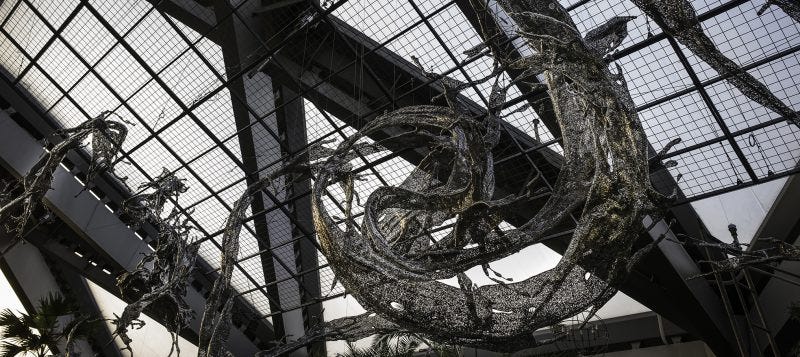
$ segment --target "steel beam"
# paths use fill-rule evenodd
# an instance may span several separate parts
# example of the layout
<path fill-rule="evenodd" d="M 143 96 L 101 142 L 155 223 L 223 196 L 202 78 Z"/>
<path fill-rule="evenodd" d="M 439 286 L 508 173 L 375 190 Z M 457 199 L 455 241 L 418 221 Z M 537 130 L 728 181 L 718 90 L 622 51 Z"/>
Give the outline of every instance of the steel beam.
<path fill-rule="evenodd" d="M 258 171 L 258 157 L 265 155 L 270 155 L 269 151 L 274 148 L 259 146 L 255 144 L 254 135 L 262 137 L 271 143 L 262 133 L 263 129 L 259 126 L 250 126 L 251 122 L 245 85 L 247 79 L 243 77 L 230 82 L 229 87 L 235 124 L 237 131 L 238 141 L 242 156 L 243 169 L 247 186 L 255 184 L 261 178 Z M 227 0 L 214 0 L 213 9 L 217 22 L 216 37 L 226 40 L 218 42 L 222 50 L 227 75 L 241 71 L 240 47 L 248 48 L 248 43 L 238 44 L 248 38 L 238 36 L 238 29 L 234 20 L 235 16 L 225 18 L 223 13 L 231 13 L 231 9 Z M 272 241 L 266 215 L 254 216 L 253 224 L 259 250 L 271 249 Z M 261 254 L 260 259 L 264 281 L 271 281 L 276 279 L 277 275 L 273 259 L 269 254 Z M 266 287 L 266 293 L 271 311 L 283 311 L 282 302 L 278 285 Z M 286 337 L 284 315 L 275 315 L 272 320 L 277 339 L 282 339 Z M 269 200 L 264 194 L 253 195 L 251 206 L 252 212 L 260 212 L 264 210 Z M 269 93 L 271 88 L 263 88 L 264 92 Z M 245 100 L 243 103 L 236 99 Z"/>
<path fill-rule="evenodd" d="M 278 86 L 274 91 L 275 105 L 281 109 L 276 112 L 278 131 L 285 140 L 287 149 L 291 151 L 283 154 L 298 152 L 307 144 L 305 107 L 301 101 L 295 101 L 284 106 L 283 98 L 288 98 L 296 94 L 284 86 Z M 310 305 L 306 304 L 322 296 L 319 274 L 301 274 L 301 284 L 305 285 L 305 289 L 300 290 L 300 303 L 307 306 L 302 309 L 303 324 L 307 330 L 324 322 L 322 304 L 318 301 Z M 318 252 L 315 246 L 309 240 L 314 237 L 308 237 L 309 239 L 295 239 L 292 245 L 295 261 L 296 272 L 319 269 Z M 290 208 L 295 217 L 294 221 L 305 225 L 304 230 L 310 232 L 314 231 L 310 200 L 304 199 L 290 203 Z M 291 180 L 292 184 L 286 185 L 286 197 L 292 196 L 296 193 L 310 191 L 311 183 L 309 179 L 301 180 L 294 180 L 294 177 L 285 177 L 287 181 Z M 309 345 L 309 355 L 316 356 L 325 356 L 325 342 Z M 303 235 L 303 230 L 293 227 L 291 231 L 289 239 Z"/>
<path fill-rule="evenodd" d="M 770 272 L 775 275 L 797 281 L 793 275 L 800 274 L 800 262 L 794 261 L 785 261 L 774 265 L 764 265 L 754 269 L 751 273 L 759 294 L 758 304 L 760 304 L 768 330 L 776 340 L 782 353 L 788 355 L 797 340 L 798 321 L 791 320 L 789 316 L 789 304 L 797 302 L 800 297 L 800 287 L 761 272 Z M 771 238 L 795 245 L 800 241 L 800 217 L 797 213 L 800 206 L 800 177 L 791 175 L 784 186 L 755 235 L 750 250 L 757 250 L 767 248 L 772 242 L 754 240 L 758 238 Z M 765 334 L 759 334 L 759 346 L 766 346 L 767 342 Z"/>
<path fill-rule="evenodd" d="M 86 316 L 92 316 L 97 317 L 101 316 L 101 309 L 94 297 L 86 282 L 79 272 L 64 264 L 58 261 L 56 257 L 48 256 L 47 252 L 41 251 L 47 257 L 45 260 L 53 271 L 57 272 L 61 282 L 61 289 L 65 292 L 65 296 L 69 296 L 75 299 L 81 313 Z M 89 342 L 95 350 L 108 357 L 122 357 L 122 352 L 113 344 L 107 342 L 113 341 L 114 337 L 109 329 L 104 326 L 93 329 L 93 335 L 89 336 Z"/>
<path fill-rule="evenodd" d="M 269 254 L 260 254 L 266 282 L 282 281 L 267 287 L 273 303 L 273 321 L 275 325 L 281 324 L 279 338 L 285 337 L 291 339 L 304 335 L 306 330 L 321 322 L 321 308 L 318 304 L 308 306 L 303 303 L 311 298 L 320 296 L 318 277 L 311 274 L 298 274 L 305 267 L 316 267 L 316 250 L 313 237 L 308 234 L 314 228 L 305 223 L 309 217 L 301 217 L 290 207 L 283 208 L 275 196 L 265 192 L 254 197 L 251 205 L 260 250 Z M 271 161 L 299 150 L 290 148 L 296 139 L 305 137 L 305 131 L 302 101 L 276 107 L 284 90 L 262 72 L 231 81 L 229 88 L 231 94 L 238 138 L 247 182 L 251 184 L 266 177 L 282 165 L 272 166 Z M 218 23 L 213 36 L 224 40 L 218 43 L 222 49 L 227 74 L 229 78 L 243 69 L 251 54 L 265 44 L 262 36 L 273 37 L 281 18 L 273 15 L 292 8 L 291 4 L 260 13 L 256 3 L 245 5 L 240 11 L 273 19 L 261 34 L 253 32 L 253 17 L 243 17 L 225 0 L 215 0 L 213 4 Z M 301 132 L 281 133 L 281 119 L 302 124 Z M 282 244 L 293 238 L 293 232 L 299 230 L 304 239 L 297 239 L 293 245 Z M 276 196 L 289 196 L 288 192 L 277 191 Z M 324 352 L 324 344 L 317 344 L 314 348 Z M 271 205 L 280 209 L 272 212 L 265 211 Z M 302 354 L 306 351 L 298 351 L 294 354 Z M 304 307 L 298 310 L 294 307 Z"/>
<path fill-rule="evenodd" d="M 0 259 L 0 268 L 12 286 L 17 296 L 22 302 L 28 312 L 32 313 L 38 309 L 38 302 L 52 293 L 56 293 L 68 299 L 77 297 L 70 293 L 62 290 L 62 286 L 59 282 L 59 278 L 56 274 L 57 270 L 53 269 L 35 246 L 28 244 L 17 244 L 7 254 Z M 93 346 L 98 344 L 87 341 L 78 341 L 75 347 L 77 352 L 90 355 L 94 353 Z M 59 344 L 48 347 L 55 352 L 65 350 L 66 345 L 64 340 Z M 90 308 L 77 301 L 79 306 L 82 310 Z M 3 234 L 4 238 L 10 238 Z"/>
<path fill-rule="evenodd" d="M 346 24 L 333 18 L 334 29 L 327 23 L 317 24 L 317 31 L 305 35 L 304 41 L 285 46 L 266 64 L 275 79 L 298 91 L 305 91 L 311 101 L 335 115 L 346 123 L 358 129 L 380 113 L 380 109 L 390 105 L 388 100 L 377 95 L 380 85 L 350 66 L 360 60 L 367 62 L 381 74 L 392 77 L 377 78 L 394 93 L 407 93 L 394 99 L 397 106 L 403 106 L 430 102 L 432 98 L 441 92 L 434 83 L 425 88 L 416 84 L 425 83 L 426 79 L 413 65 L 392 53 Z M 674 297 L 654 293 L 664 289 L 650 279 L 656 278 L 676 284 L 670 288 L 686 291 L 687 287 L 682 276 L 671 266 L 664 252 L 656 251 L 644 261 L 622 289 L 626 293 L 647 303 L 658 311 L 667 311 L 673 316 L 666 316 L 671 320 L 688 324 L 692 320 L 711 320 L 711 313 L 704 310 L 693 294 L 688 294 L 682 302 Z M 526 180 L 513 172 L 531 171 L 541 167 L 548 168 L 544 173 L 553 181 L 560 165 L 557 155 L 549 157 L 534 152 L 533 159 L 539 162 L 533 167 L 526 163 L 526 158 L 509 161 L 506 171 L 498 167 L 498 192 L 509 193 L 513 187 L 522 187 Z M 502 150 L 517 149 L 514 141 L 523 143 L 523 148 L 537 145 L 530 137 L 511 128 L 501 140 Z M 334 51 L 334 44 L 345 42 L 355 44 L 357 53 L 365 54 L 361 59 L 353 57 L 349 51 Z M 411 151 L 402 156 L 411 163 L 419 162 L 420 152 Z M 711 328 L 706 334 L 712 339 L 720 339 L 723 334 L 714 326 L 705 326 Z M 564 251 L 567 241 L 548 244 L 555 250 Z M 313 56 L 299 56 L 303 48 L 313 48 Z M 477 116 L 483 111 L 478 105 L 469 105 Z M 527 217 L 523 214 L 517 219 L 511 219 L 512 223 L 524 222 Z M 649 237 L 642 237 L 641 246 L 652 239 Z M 689 313 L 685 307 L 699 308 Z M 692 328 L 694 333 L 704 333 L 696 328 Z M 725 344 L 711 342 L 712 345 L 721 346 Z"/>

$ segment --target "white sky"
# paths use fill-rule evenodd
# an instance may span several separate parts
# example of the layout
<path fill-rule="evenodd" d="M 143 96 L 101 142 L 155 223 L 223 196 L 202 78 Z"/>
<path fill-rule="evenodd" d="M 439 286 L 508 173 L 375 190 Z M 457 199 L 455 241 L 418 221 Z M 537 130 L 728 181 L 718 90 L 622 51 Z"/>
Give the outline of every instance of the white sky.
<path fill-rule="evenodd" d="M 0 310 L 5 309 L 10 309 L 15 312 L 27 312 L 19 299 L 14 292 L 6 277 L 4 273 L 0 273 Z"/>
<path fill-rule="evenodd" d="M 762 2 L 754 0 L 703 24 L 724 53 L 745 64 L 800 44 L 800 27 L 775 8 L 760 17 L 753 15 Z M 150 77 L 84 9 L 67 27 L 63 35 L 92 65 L 99 60 L 97 72 L 125 98 Z M 144 0 L 91 1 L 121 34 L 130 30 L 129 43 L 158 72 L 187 46 L 157 13 L 150 13 L 144 22 L 131 30 L 132 23 L 152 7 Z M 641 120 L 656 150 L 677 136 L 684 140 L 676 149 L 722 135 L 696 92 L 640 112 Z M 726 239 L 728 222 L 738 224 L 742 240 L 750 240 L 784 181 L 780 181 L 693 203 L 714 235 Z M 635 102 L 640 105 L 690 85 L 672 50 L 662 41 L 621 60 Z M 679 165 L 669 170 L 674 175 L 682 174 L 681 187 L 689 196 L 732 184 L 737 174 L 746 180 L 742 167 L 725 159 L 726 152 L 736 160 L 727 142 L 676 157 Z M 79 81 L 87 69 L 58 40 L 38 62 L 64 88 L 75 86 L 71 93 L 82 108 L 92 115 L 120 105 L 92 74 Z M 386 3 L 352 0 L 334 13 L 377 41 L 383 41 L 419 19 L 406 1 Z M 742 137 L 740 144 L 760 176 L 768 169 L 778 172 L 794 167 L 800 157 L 797 128 L 779 124 L 753 133 L 763 147 L 765 158 Z M 214 197 L 185 168 L 177 174 L 189 180 L 190 191 L 181 197 L 181 204 L 195 207 L 194 216 L 207 233 L 219 230 L 227 213 L 223 204 L 231 204 L 245 188 L 242 182 Z M 165 69 L 161 76 L 186 105 L 221 83 L 210 70 L 191 52 Z M 418 56 L 429 71 L 442 72 L 455 65 L 423 24 L 386 46 L 406 59 Z M 741 96 L 724 81 L 709 88 L 709 93 L 719 104 L 732 131 L 776 116 Z M 20 81 L 61 124 L 72 127 L 85 119 L 36 68 Z M 797 53 L 750 71 L 790 105 L 800 108 L 800 94 L 790 75 L 800 70 Z M 152 82 L 126 102 L 154 129 L 159 129 L 181 110 L 156 84 Z M 193 112 L 218 136 L 235 155 L 240 156 L 228 91 L 224 91 Z M 479 43 L 478 37 L 455 5 L 430 19 L 459 60 L 465 59 L 461 52 Z M 187 162 L 215 144 L 186 116 L 159 136 Z M 544 246 L 533 246 L 492 266 L 505 275 L 521 278 L 553 267 L 559 256 Z M 214 191 L 241 178 L 242 174 L 218 148 L 189 165 Z M 5 27 L 32 54 L 39 50 L 51 33 L 23 6 Z M 585 32 L 615 15 L 641 14 L 626 0 L 611 8 L 608 1 L 594 1 L 572 13 L 580 30 Z M 161 144 L 151 140 L 131 156 L 153 177 L 165 166 L 171 169 L 180 165 Z M 240 263 L 254 281 L 236 269 L 234 281 L 239 292 L 249 290 L 265 282 L 258 256 Z M 28 63 L 4 36 L 0 34 L 0 64 L 15 76 Z M 57 28 L 78 1 L 69 0 L 56 2 L 33 1 Z M 620 293 L 599 315 L 605 318 L 643 311 L 647 308 Z M 325 319 L 357 313 L 360 308 L 352 297 L 334 299 L 325 303 Z M 315 108 L 306 102 L 309 141 L 332 129 Z M 400 182 L 412 166 L 397 158 L 379 166 L 387 181 Z M 202 38 L 198 45 L 217 71 L 224 73 L 220 47 Z M 630 34 L 622 49 L 645 38 L 646 18 L 640 16 L 629 25 Z M 533 136 L 532 110 L 507 117 L 507 121 Z M 252 255 L 258 250 L 254 236 L 243 230 L 240 258 Z M 140 124 L 132 128 L 123 148 L 130 149 L 150 133 Z M 120 165 L 118 171 L 130 177 L 131 187 L 147 180 L 132 166 Z M 473 78 L 492 68 L 489 59 L 482 59 L 465 68 Z M 270 311 L 260 291 L 243 295 L 265 315 Z M 207 242 L 200 253 L 213 266 L 218 266 L 218 250 Z M 690 61 L 696 64 L 702 81 L 716 75 L 687 51 Z M 363 199 L 378 185 L 376 178 L 357 183 Z M 442 1 L 417 1 L 424 15 L 441 6 Z M 322 291 L 326 293 L 333 277 L 329 269 L 322 269 Z M 699 13 L 714 6 L 720 1 L 694 1 Z M 4 17 L 14 1 L 5 0 L 0 7 L 0 17 Z M 481 104 L 480 94 L 468 89 L 464 94 Z M 200 36 L 184 26 L 181 30 L 192 41 Z M 470 275 L 478 284 L 487 283 L 480 273 Z M 488 97 L 490 84 L 479 85 L 480 93 Z M 553 137 L 540 125 L 542 141 Z M 132 114 L 123 108 L 119 114 L 134 121 Z M 101 54 L 113 48 L 111 54 L 100 61 Z M 459 71 L 452 76 L 464 80 Z"/>
<path fill-rule="evenodd" d="M 15 313 L 19 315 L 19 313 L 28 313 L 14 292 L 6 277 L 3 273 L 0 273 L 0 310 L 9 309 Z M 2 335 L 3 328 L 0 326 L 0 335 Z M 26 354 L 29 356 L 33 356 L 33 354 Z"/>

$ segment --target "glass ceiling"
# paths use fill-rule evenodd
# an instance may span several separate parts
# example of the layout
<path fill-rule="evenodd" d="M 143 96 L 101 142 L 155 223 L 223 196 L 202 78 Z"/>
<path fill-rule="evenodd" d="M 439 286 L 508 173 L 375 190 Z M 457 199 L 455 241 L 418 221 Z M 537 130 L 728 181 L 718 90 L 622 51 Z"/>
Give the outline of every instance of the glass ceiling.
<path fill-rule="evenodd" d="M 30 93 L 48 115 L 67 128 L 107 110 L 113 110 L 135 124 L 123 146 L 124 160 L 116 169 L 132 189 L 158 175 L 163 167 L 186 179 L 190 189 L 176 204 L 191 212 L 205 262 L 218 269 L 221 228 L 231 206 L 247 186 L 234 108 L 247 107 L 252 130 L 266 133 L 252 143 L 259 149 L 259 170 L 274 171 L 284 154 L 278 129 L 272 79 L 262 73 L 248 77 L 246 98 L 230 90 L 230 76 L 220 44 L 143 0 L 101 1 L 0 0 L 0 62 L 5 80 Z M 797 172 L 800 130 L 748 99 L 684 47 L 673 48 L 654 23 L 650 23 L 629 1 L 562 1 L 583 33 L 618 15 L 638 15 L 628 26 L 629 34 L 614 57 L 623 70 L 650 144 L 658 151 L 674 138 L 683 139 L 667 157 L 678 164 L 667 169 L 690 202 L 739 187 Z M 469 61 L 464 52 L 482 41 L 455 1 L 401 1 L 383 2 L 350 0 L 328 15 L 348 24 L 409 63 L 416 56 L 428 72 L 445 73 L 465 82 L 490 73 L 493 61 L 485 56 Z M 297 273 L 293 244 L 314 237 L 296 233 L 297 218 L 284 210 L 291 202 L 306 196 L 279 192 L 265 201 L 265 214 L 271 246 L 261 245 L 252 219 L 242 232 L 240 257 L 233 281 L 236 290 L 266 319 L 298 308 L 304 303 L 297 294 L 287 294 L 304 274 L 319 274 L 326 319 L 359 312 L 350 296 L 346 303 L 342 286 L 330 287 L 335 280 L 322 255 L 318 255 L 321 269 Z M 764 1 L 693 1 L 704 29 L 722 52 L 748 70 L 791 108 L 800 108 L 800 88 L 792 76 L 800 72 L 800 26 L 774 6 L 760 17 L 755 13 Z M 380 185 L 398 185 L 414 166 L 395 154 L 383 153 L 363 158 L 355 165 L 369 175 L 355 187 L 363 200 Z M 332 139 L 339 141 L 354 132 L 346 118 L 336 118 L 331 108 L 306 98 L 302 100 L 308 143 Z M 508 276 L 523 278 L 552 267 L 560 256 L 544 246 L 534 246 L 495 264 L 495 269 Z M 549 146 L 542 149 L 560 153 L 560 146 L 544 125 L 534 125 L 538 113 L 528 108 L 504 117 L 509 125 Z M 640 305 L 628 305 L 628 298 L 620 295 L 601 316 L 610 317 L 646 309 Z M 484 108 L 492 85 L 484 82 L 462 92 L 467 99 Z M 259 6 L 243 1 L 236 2 L 236 26 L 248 28 L 243 19 L 251 18 Z M 194 3 L 185 7 L 214 28 L 213 10 Z M 526 103 L 520 91 L 513 87 L 508 99 L 517 103 L 505 111 L 514 112 Z M 286 31 L 314 32 L 314 25 L 302 25 L 304 18 L 299 16 Z M 308 48 L 308 53 L 299 54 L 302 63 L 320 49 Z M 675 51 L 685 54 L 691 66 L 685 68 Z M 242 61 L 250 62 L 264 54 L 256 50 Z M 343 193 L 332 190 L 328 200 L 341 199 Z M 357 71 L 373 70 L 361 63 L 352 64 Z M 738 145 L 744 154 L 737 157 L 731 145 Z M 251 38 L 264 42 L 253 29 L 249 29 Z M 477 283 L 486 283 L 478 273 L 471 275 Z M 700 83 L 693 83 L 688 71 L 696 73 Z M 279 302 L 268 290 L 278 288 Z M 721 124 L 733 134 L 726 139 Z M 341 52 L 347 44 L 333 42 Z M 709 101 L 704 99 L 698 88 L 708 93 Z M 724 122 L 715 121 L 715 111 Z M 267 273 L 264 264 L 275 270 Z"/>

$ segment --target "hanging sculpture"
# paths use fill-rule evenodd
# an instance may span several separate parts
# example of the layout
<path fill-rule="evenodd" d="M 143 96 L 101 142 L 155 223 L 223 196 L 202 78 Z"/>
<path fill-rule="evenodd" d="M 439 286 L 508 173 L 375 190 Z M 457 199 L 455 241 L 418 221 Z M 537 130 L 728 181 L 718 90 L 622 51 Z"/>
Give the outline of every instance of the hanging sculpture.
<path fill-rule="evenodd" d="M 253 193 L 262 188 L 264 181 L 260 181 L 253 189 L 249 188 L 234 204 L 231 212 L 226 220 L 222 238 L 221 266 L 219 274 L 213 285 L 212 289 L 207 298 L 200 328 L 198 348 L 198 357 L 211 357 L 224 356 L 230 354 L 224 349 L 230 331 L 231 319 L 230 309 L 233 301 L 230 284 L 239 249 L 239 236 L 244 222 L 246 211 L 250 204 Z"/>
<path fill-rule="evenodd" d="M 452 107 L 412 106 L 380 116 L 338 146 L 327 158 L 316 163 L 317 173 L 312 194 L 312 213 L 321 247 L 340 283 L 371 313 L 332 321 L 311 330 L 302 339 L 261 354 L 277 356 L 319 339 L 358 339 L 383 331 L 411 331 L 441 342 L 500 351 L 514 351 L 547 342 L 534 340 L 532 333 L 588 310 L 587 320 L 611 297 L 637 260 L 657 244 L 657 240 L 637 252 L 632 246 L 643 229 L 642 220 L 646 214 L 658 214 L 666 199 L 649 186 L 645 137 L 621 74 L 611 74 L 603 57 L 621 42 L 619 29 L 631 18 L 620 18 L 588 39 L 583 39 L 565 9 L 554 1 L 501 0 L 497 3 L 519 24 L 519 33 L 537 53 L 503 65 L 533 75 L 543 72 L 562 132 L 565 163 L 547 202 L 527 223 L 506 232 L 497 228 L 507 212 L 528 202 L 538 190 L 535 178 L 526 193 L 493 200 L 494 181 L 492 149 L 499 135 L 499 123 L 491 111 L 482 121 L 464 115 L 448 100 Z M 360 227 L 352 215 L 354 174 L 349 163 L 356 148 L 366 145 L 360 140 L 380 131 L 398 133 L 389 140 L 429 151 L 400 187 L 379 187 L 368 197 Z M 567 250 L 555 268 L 519 282 L 477 287 L 464 273 L 469 267 L 487 264 L 544 240 L 563 219 L 582 206 L 582 214 Z M 337 222 L 328 211 L 323 198 L 332 184 L 344 185 L 344 218 Z M 425 233 L 449 220 L 455 220 L 453 229 L 442 238 L 433 239 Z M 436 281 L 456 276 L 459 288 Z M 492 98 L 503 98 L 502 86 L 496 86 Z"/>
<path fill-rule="evenodd" d="M 222 248 L 220 266 L 220 272 L 207 298 L 201 323 L 198 347 L 198 357 L 209 357 L 224 356 L 230 354 L 225 348 L 229 335 L 231 322 L 231 316 L 230 312 L 233 301 L 233 291 L 231 285 L 231 280 L 239 249 L 239 236 L 245 221 L 245 214 L 250 205 L 253 196 L 266 189 L 272 189 L 277 178 L 294 174 L 293 180 L 304 180 L 313 176 L 317 168 L 308 163 L 330 155 L 333 151 L 323 146 L 326 142 L 321 142 L 306 149 L 288 158 L 283 168 L 250 185 L 235 203 L 225 222 L 222 239 Z M 365 150 L 361 154 L 368 154 Z"/>
<path fill-rule="evenodd" d="M 752 100 L 782 116 L 787 120 L 800 127 L 800 115 L 781 101 L 763 84 L 733 61 L 720 52 L 709 37 L 704 33 L 694 9 L 688 0 L 631 0 L 643 12 L 657 23 L 666 34 L 673 37 L 710 66 L 747 97 Z M 786 5 L 791 8 L 797 9 L 798 5 Z M 781 5 L 784 1 L 777 1 Z"/>
<path fill-rule="evenodd" d="M 183 180 L 165 169 L 151 182 L 140 185 L 141 189 L 152 189 L 152 191 L 136 194 L 124 202 L 124 209 L 137 221 L 149 220 L 153 222 L 158 233 L 155 250 L 141 260 L 134 271 L 122 274 L 117 279 L 117 284 L 123 297 L 133 300 L 114 321 L 115 327 L 114 335 L 119 336 L 129 350 L 132 339 L 127 334 L 129 328 L 141 328 L 144 323 L 138 318 L 145 309 L 155 311 L 157 315 L 166 317 L 165 326 L 172 335 L 173 342 L 170 356 L 174 350 L 180 353 L 178 346 L 178 333 L 194 318 L 194 313 L 184 300 L 187 284 L 191 281 L 199 246 L 191 241 L 190 233 L 193 228 L 188 222 L 188 216 L 174 208 L 165 217 L 161 217 L 166 204 L 170 200 L 177 202 L 179 195 L 188 189 Z"/>
<path fill-rule="evenodd" d="M 107 172 L 114 174 L 114 163 L 122 148 L 121 146 L 127 136 L 128 132 L 127 126 L 120 122 L 114 121 L 107 121 L 106 127 L 97 127 L 92 133 L 92 159 L 86 175 L 86 187 L 93 182 L 96 177 Z M 126 124 L 133 125 L 133 123 L 120 119 Z M 126 181 L 127 177 L 120 177 L 121 181 Z"/>
<path fill-rule="evenodd" d="M 19 195 L 7 194 L 1 195 L 0 221 L 12 223 L 6 229 L 19 238 L 24 234 L 24 230 L 35 210 L 51 187 L 54 173 L 69 151 L 81 147 L 82 143 L 90 134 L 93 138 L 91 148 L 92 152 L 89 173 L 93 177 L 102 171 L 112 168 L 107 162 L 108 155 L 115 156 L 123 142 L 127 132 L 123 119 L 111 111 L 104 111 L 99 115 L 73 128 L 58 130 L 53 134 L 67 136 L 62 140 L 44 153 L 28 172 L 20 180 L 20 184 L 7 187 L 6 192 L 17 189 L 23 190 Z M 112 115 L 117 116 L 122 122 L 108 119 Z"/>
<path fill-rule="evenodd" d="M 698 262 L 710 265 L 710 272 L 704 273 L 689 277 L 690 280 L 718 273 L 735 273 L 750 267 L 773 263 L 779 263 L 785 261 L 800 261 L 800 248 L 784 241 L 768 238 L 757 239 L 758 241 L 766 242 L 766 246 L 758 249 L 749 249 L 751 244 L 739 242 L 736 224 L 729 224 L 728 229 L 733 239 L 732 243 L 724 243 L 713 237 L 709 239 L 703 237 L 697 238 L 682 234 L 677 235 L 678 240 L 671 240 L 682 245 L 705 248 L 716 251 L 724 259 L 714 260 L 703 260 Z"/>
<path fill-rule="evenodd" d="M 137 224 L 146 220 L 151 217 L 156 217 L 160 216 L 164 209 L 165 204 L 171 199 L 176 200 L 181 193 L 185 193 L 189 188 L 185 185 L 185 179 L 181 179 L 165 168 L 162 168 L 162 172 L 150 182 L 143 183 L 138 187 L 139 193 L 135 194 L 123 201 L 123 209 L 125 213 L 129 215 L 133 224 Z M 153 191 L 146 191 L 149 189 Z"/>

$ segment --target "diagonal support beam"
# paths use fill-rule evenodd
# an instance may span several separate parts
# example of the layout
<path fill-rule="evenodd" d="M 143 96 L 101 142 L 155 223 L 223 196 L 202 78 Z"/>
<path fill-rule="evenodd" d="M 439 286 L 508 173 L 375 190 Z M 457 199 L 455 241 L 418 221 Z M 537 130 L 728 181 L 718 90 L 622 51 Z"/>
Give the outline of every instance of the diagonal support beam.
<path fill-rule="evenodd" d="M 297 338 L 322 321 L 321 307 L 320 303 L 310 304 L 306 303 L 321 296 L 317 274 L 297 274 L 307 269 L 317 267 L 317 253 L 312 236 L 297 240 L 292 244 L 283 244 L 294 237 L 293 231 L 299 230 L 301 237 L 314 230 L 306 222 L 310 222 L 310 213 L 306 216 L 292 207 L 276 212 L 266 213 L 265 209 L 280 203 L 266 193 L 255 196 L 252 203 L 252 212 L 260 212 L 254 220 L 260 250 L 270 254 L 260 254 L 266 282 L 281 281 L 266 288 L 272 305 L 272 312 L 281 312 L 272 316 L 279 337 Z M 282 104 L 285 89 L 263 73 L 234 80 L 229 87 L 232 98 L 234 114 L 247 182 L 251 184 L 268 176 L 274 168 L 263 170 L 276 158 L 298 151 L 305 142 L 305 131 L 302 101 Z M 252 32 L 251 17 L 243 17 L 225 0 L 214 0 L 214 9 L 219 22 L 214 37 L 226 39 L 220 43 L 228 76 L 241 71 L 250 54 L 262 45 L 263 41 L 258 34 Z M 249 5 L 245 5 L 244 9 L 260 16 L 280 20 L 277 14 L 285 11 L 293 4 L 287 4 L 264 13 Z M 270 26 L 264 27 L 268 36 L 279 24 L 270 22 Z M 287 187 L 285 193 L 278 189 L 277 195 L 289 196 L 294 187 Z M 324 344 L 318 344 L 312 348 L 324 354 Z M 273 187 L 284 187 L 277 184 Z"/>
<path fill-rule="evenodd" d="M 87 248 L 91 255 L 97 256 L 112 273 L 133 270 L 143 255 L 151 251 L 147 243 L 140 238 L 120 220 L 100 197 L 105 195 L 99 190 L 86 191 L 80 195 L 74 196 L 84 188 L 75 178 L 74 174 L 63 167 L 59 167 L 55 173 L 51 191 L 45 197 L 49 207 L 81 240 L 81 246 Z M 0 162 L 13 175 L 17 177 L 27 172 L 32 164 L 37 160 L 42 150 L 42 146 L 11 118 L 6 111 L 0 111 Z M 23 122 L 30 123 L 34 126 L 44 126 L 33 108 L 15 93 L 5 91 L 4 81 L 0 87 L 3 98 L 9 100 L 13 108 L 19 110 L 24 116 Z M 205 286 L 210 288 L 210 282 L 199 273 L 196 289 L 187 289 L 187 301 L 196 313 L 200 317 L 205 301 L 200 291 Z M 87 269 L 86 277 L 91 279 L 100 275 L 96 270 L 82 266 L 71 257 L 74 253 L 61 246 L 39 239 L 40 246 L 52 248 L 52 252 L 65 255 L 60 258 L 67 263 L 73 262 L 78 270 Z M 242 330 L 233 329 L 231 336 L 232 349 L 244 353 L 251 353 L 257 350 L 255 344 L 247 338 Z M 98 279 L 98 285 L 108 288 L 108 278 Z M 196 332 L 200 321 L 195 319 L 190 327 Z M 236 305 L 237 309 L 247 309 L 240 300 Z M 116 288 L 112 286 L 110 291 L 115 292 Z M 119 207 L 121 200 L 114 204 Z M 73 168 L 78 162 L 72 162 Z M 88 165 L 85 161 L 82 166 Z"/>

